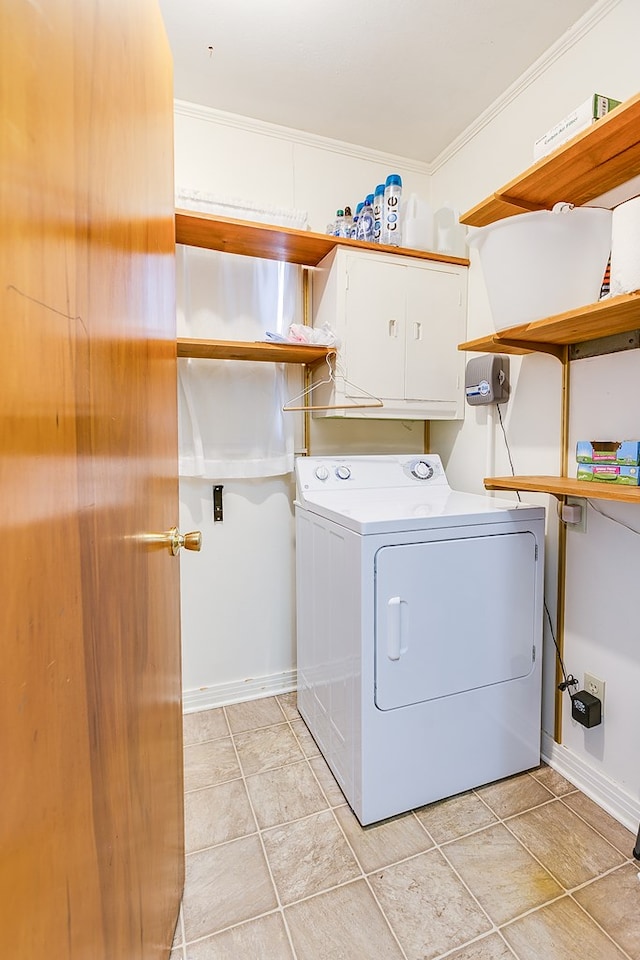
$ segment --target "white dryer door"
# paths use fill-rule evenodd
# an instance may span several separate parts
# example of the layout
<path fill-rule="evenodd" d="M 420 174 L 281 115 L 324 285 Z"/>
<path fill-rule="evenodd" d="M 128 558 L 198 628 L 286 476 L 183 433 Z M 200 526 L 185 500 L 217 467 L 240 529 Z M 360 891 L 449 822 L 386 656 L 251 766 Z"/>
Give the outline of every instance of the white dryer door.
<path fill-rule="evenodd" d="M 375 640 L 376 706 L 384 711 L 526 676 L 533 668 L 536 621 L 536 572 L 537 554 L 534 533 L 519 532 L 382 547 L 376 554 L 376 636 Z"/>

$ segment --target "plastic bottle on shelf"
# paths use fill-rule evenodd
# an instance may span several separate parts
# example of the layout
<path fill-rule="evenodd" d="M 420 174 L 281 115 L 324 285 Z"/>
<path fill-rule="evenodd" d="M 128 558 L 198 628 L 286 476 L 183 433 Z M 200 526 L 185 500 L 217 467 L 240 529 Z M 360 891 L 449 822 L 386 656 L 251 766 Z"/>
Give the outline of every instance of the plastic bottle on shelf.
<path fill-rule="evenodd" d="M 434 213 L 434 228 L 436 251 L 453 256 L 464 257 L 466 253 L 466 232 L 464 226 L 459 223 L 458 213 L 448 201 Z"/>
<path fill-rule="evenodd" d="M 384 203 L 382 227 L 380 241 L 381 243 L 396 246 L 401 246 L 401 234 L 400 207 L 402 195 L 402 180 L 399 174 L 391 174 L 386 179 L 384 194 Z"/>
<path fill-rule="evenodd" d="M 359 202 L 356 207 L 356 211 L 353 217 L 353 222 L 351 227 L 350 238 L 355 239 L 357 238 L 357 227 L 361 211 L 364 205 L 364 202 Z"/>
<path fill-rule="evenodd" d="M 382 227 L 382 219 L 384 203 L 384 196 L 385 184 L 378 184 L 375 189 L 374 194 L 373 210 L 374 218 L 374 242 L 380 242 Z"/>
<path fill-rule="evenodd" d="M 345 206 L 344 211 L 344 216 L 342 224 L 340 226 L 340 232 L 338 236 L 348 238 L 351 236 L 351 232 L 353 225 L 353 218 L 351 213 L 351 209 L 349 206 Z"/>
<path fill-rule="evenodd" d="M 416 193 L 411 193 L 409 197 L 404 199 L 401 205 L 402 239 L 402 247 L 431 251 L 435 250 L 434 229 L 434 218 L 431 206 Z"/>
<path fill-rule="evenodd" d="M 374 221 L 373 206 L 374 194 L 368 194 L 365 200 L 359 216 L 356 235 L 356 239 L 373 243 L 374 231 Z"/>
<path fill-rule="evenodd" d="M 344 221 L 344 210 L 338 209 L 336 212 L 336 218 L 334 226 L 334 236 L 341 236 L 341 229 L 343 229 Z"/>

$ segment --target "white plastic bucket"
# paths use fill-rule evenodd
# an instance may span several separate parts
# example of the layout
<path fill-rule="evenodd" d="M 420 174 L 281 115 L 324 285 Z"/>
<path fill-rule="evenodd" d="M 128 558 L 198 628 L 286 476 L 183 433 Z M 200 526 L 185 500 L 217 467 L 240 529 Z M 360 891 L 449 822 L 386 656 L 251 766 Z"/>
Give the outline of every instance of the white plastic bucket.
<path fill-rule="evenodd" d="M 599 208 L 582 207 L 574 208 L 567 204 L 557 204 L 553 211 L 538 211 L 509 217 L 471 232 L 468 237 L 469 246 L 478 249 L 493 318 L 496 330 L 530 322 L 584 306 L 598 301 L 611 247 L 612 211 Z"/>
<path fill-rule="evenodd" d="M 613 296 L 640 290 L 640 195 L 622 203 L 615 208 L 612 215 L 612 241 L 610 291 Z"/>

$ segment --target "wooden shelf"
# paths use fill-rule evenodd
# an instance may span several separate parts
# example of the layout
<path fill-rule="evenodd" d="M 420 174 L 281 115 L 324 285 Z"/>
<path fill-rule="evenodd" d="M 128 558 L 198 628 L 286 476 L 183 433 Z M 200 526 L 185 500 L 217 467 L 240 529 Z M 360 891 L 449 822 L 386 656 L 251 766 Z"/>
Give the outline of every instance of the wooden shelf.
<path fill-rule="evenodd" d="M 567 495 L 577 497 L 640 504 L 640 487 L 609 484 L 605 481 L 584 481 L 566 477 L 546 476 L 509 476 L 507 477 L 491 477 L 483 479 L 485 487 L 490 490 L 507 490 L 550 494 L 559 498 Z"/>
<path fill-rule="evenodd" d="M 335 247 L 340 246 L 394 254 L 417 259 L 459 264 L 469 266 L 468 258 L 452 257 L 438 253 L 364 242 L 266 224 L 230 219 L 199 212 L 180 209 L 175 212 L 176 243 L 200 247 L 235 254 L 289 262 L 300 265 L 315 266 Z"/>
<path fill-rule="evenodd" d="M 616 334 L 625 333 L 640 328 L 640 292 L 623 295 L 527 324 L 515 326 L 459 345 L 459 350 L 498 353 L 524 353 L 536 351 L 552 353 L 562 358 L 564 346 L 594 340 Z"/>
<path fill-rule="evenodd" d="M 588 202 L 640 174 L 640 94 L 629 99 L 604 117 L 544 158 L 460 217 L 461 222 L 473 226 L 485 226 L 499 219 L 533 210 L 550 209 L 557 201 L 565 201 L 580 205 Z"/>
<path fill-rule="evenodd" d="M 416 259 L 458 264 L 469 266 L 469 259 L 448 256 L 438 253 L 369 243 L 272 225 L 220 217 L 201 212 L 178 209 L 175 214 L 176 243 L 258 258 L 283 261 L 306 266 L 317 266 L 324 257 L 337 246 L 395 254 Z M 335 349 L 324 346 L 237 341 L 202 340 L 178 338 L 178 357 L 244 360 L 312 364 L 322 360 Z"/>
<path fill-rule="evenodd" d="M 185 358 L 214 359 L 311 364 L 326 358 L 328 354 L 335 352 L 335 348 L 315 345 L 285 344 L 266 342 L 216 340 L 177 338 L 177 356 Z"/>

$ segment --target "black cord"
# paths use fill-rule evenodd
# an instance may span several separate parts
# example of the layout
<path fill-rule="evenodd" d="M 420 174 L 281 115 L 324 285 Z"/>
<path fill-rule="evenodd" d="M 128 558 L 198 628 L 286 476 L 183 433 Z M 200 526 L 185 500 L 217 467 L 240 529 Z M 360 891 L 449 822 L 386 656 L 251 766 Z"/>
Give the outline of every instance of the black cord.
<path fill-rule="evenodd" d="M 637 529 L 626 523 L 611 516 L 605 512 L 591 500 L 587 498 L 586 502 L 594 511 L 610 521 L 623 527 L 630 531 L 636 535 L 640 535 L 640 530 Z"/>
<path fill-rule="evenodd" d="M 510 449 L 504 425 L 500 408 L 500 404 L 497 403 L 496 406 L 500 424 L 503 434 L 506 449 L 511 469 L 512 476 L 515 476 L 515 471 Z M 520 491 L 516 491 L 517 497 L 521 503 L 521 498 Z"/>
<path fill-rule="evenodd" d="M 557 687 L 562 691 L 568 691 L 570 697 L 573 698 L 572 687 L 578 686 L 578 682 L 572 674 L 567 675 L 553 627 L 551 618 L 545 598 L 544 603 L 544 608 L 547 618 L 550 632 L 552 637 L 564 680 Z M 512 476 L 515 476 L 515 470 L 501 413 L 499 404 L 496 404 L 500 425 L 502 429 L 505 444 L 511 468 Z M 519 502 L 521 500 L 520 492 L 516 490 Z"/>
<path fill-rule="evenodd" d="M 561 668 L 564 680 L 557 688 L 564 692 L 566 689 L 573 700 L 573 694 L 571 688 L 578 685 L 578 681 L 571 674 L 567 675 L 559 647 L 556 638 L 547 604 L 545 598 L 544 603 L 544 609 L 547 617 L 549 628 L 554 644 L 556 650 L 556 654 Z"/>

